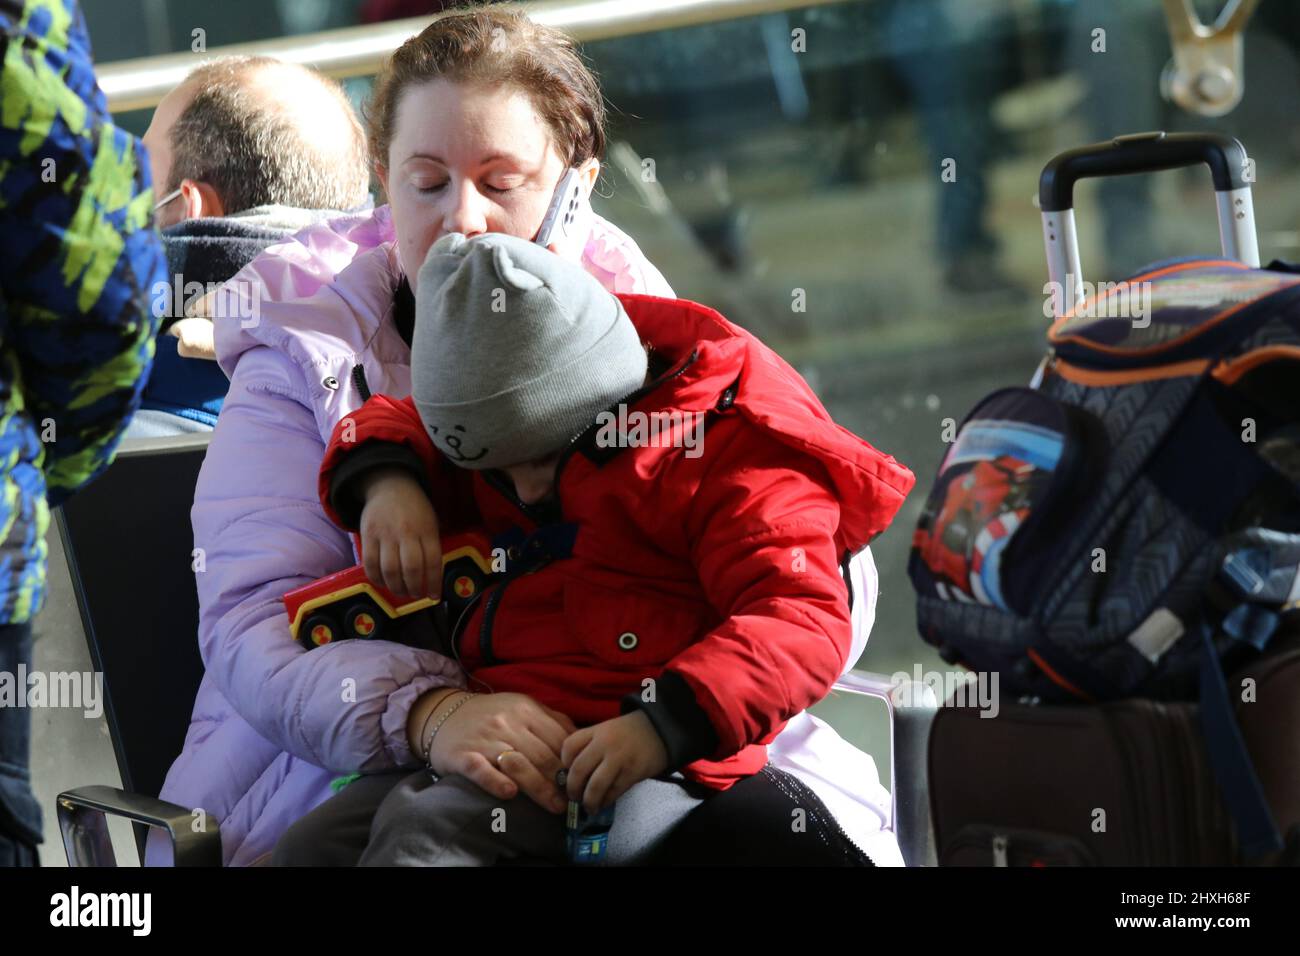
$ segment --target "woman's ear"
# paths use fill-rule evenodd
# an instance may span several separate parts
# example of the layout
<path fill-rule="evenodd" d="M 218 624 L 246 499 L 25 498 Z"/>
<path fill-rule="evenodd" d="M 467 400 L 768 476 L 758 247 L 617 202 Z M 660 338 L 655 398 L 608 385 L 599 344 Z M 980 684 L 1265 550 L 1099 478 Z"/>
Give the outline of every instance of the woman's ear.
<path fill-rule="evenodd" d="M 388 172 L 387 167 L 379 163 L 374 163 L 374 172 L 382 187 L 385 197 L 389 197 L 388 180 Z"/>
<path fill-rule="evenodd" d="M 584 196 L 589 200 L 600 170 L 600 162 L 597 158 L 592 157 L 578 167 L 581 176 L 584 189 Z"/>

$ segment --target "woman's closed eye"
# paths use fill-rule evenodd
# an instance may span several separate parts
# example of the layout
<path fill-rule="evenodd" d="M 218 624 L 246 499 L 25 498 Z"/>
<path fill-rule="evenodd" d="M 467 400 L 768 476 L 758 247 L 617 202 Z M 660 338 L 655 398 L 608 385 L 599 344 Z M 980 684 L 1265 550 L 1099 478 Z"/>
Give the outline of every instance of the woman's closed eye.
<path fill-rule="evenodd" d="M 443 182 L 427 185 L 414 184 L 417 191 L 423 194 L 430 194 L 435 193 L 441 190 L 448 184 L 444 180 Z M 506 186 L 496 186 L 492 184 L 484 183 L 484 189 L 495 194 L 505 194 L 517 188 L 519 184 L 513 184 Z"/>

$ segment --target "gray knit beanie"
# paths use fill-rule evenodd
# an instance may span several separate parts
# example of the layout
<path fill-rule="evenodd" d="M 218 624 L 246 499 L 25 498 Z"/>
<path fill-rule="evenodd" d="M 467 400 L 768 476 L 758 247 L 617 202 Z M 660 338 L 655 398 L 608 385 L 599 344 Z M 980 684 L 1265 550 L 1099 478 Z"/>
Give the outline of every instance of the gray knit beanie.
<path fill-rule="evenodd" d="M 641 387 L 647 373 L 647 357 L 636 330 L 618 299 L 582 268 L 525 239 L 497 233 L 481 234 L 471 239 L 454 232 L 439 239 L 430 250 L 418 276 L 411 377 L 414 402 L 433 443 L 456 464 L 469 469 L 498 468 L 537 460 L 557 451 L 595 422 L 597 414 Z"/>

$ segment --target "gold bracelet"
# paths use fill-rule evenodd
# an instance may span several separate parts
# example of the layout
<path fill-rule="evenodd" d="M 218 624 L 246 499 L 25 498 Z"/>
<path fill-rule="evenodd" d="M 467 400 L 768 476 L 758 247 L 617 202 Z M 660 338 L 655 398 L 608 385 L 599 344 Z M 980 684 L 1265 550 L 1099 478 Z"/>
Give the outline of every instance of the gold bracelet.
<path fill-rule="evenodd" d="M 439 707 L 449 698 L 460 691 L 460 689 L 452 687 L 450 688 L 441 688 L 444 692 L 431 704 L 424 720 L 420 732 L 416 735 L 417 746 L 419 741 L 423 740 L 426 731 L 430 722 L 437 712 Z"/>
<path fill-rule="evenodd" d="M 430 713 L 435 713 L 442 704 L 453 696 L 458 693 L 463 693 L 464 689 L 453 687 L 445 687 L 434 690 L 432 693 L 436 693 L 438 689 L 444 692 L 434 701 L 430 709 Z M 427 717 L 425 724 L 427 727 Z"/>
<path fill-rule="evenodd" d="M 464 691 L 457 691 L 439 700 L 439 706 L 456 693 L 462 695 L 441 717 L 430 732 L 424 744 L 422 758 L 427 766 L 432 769 L 430 760 L 433 740 L 438 731 L 452 715 L 466 702 L 473 697 L 478 695 L 472 692 Z"/>

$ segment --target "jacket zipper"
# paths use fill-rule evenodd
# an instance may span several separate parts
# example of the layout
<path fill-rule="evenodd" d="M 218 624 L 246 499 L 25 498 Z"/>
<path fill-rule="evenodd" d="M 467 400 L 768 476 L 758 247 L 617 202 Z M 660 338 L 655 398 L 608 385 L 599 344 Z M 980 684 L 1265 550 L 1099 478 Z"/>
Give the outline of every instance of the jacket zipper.
<path fill-rule="evenodd" d="M 369 400 L 371 396 L 365 376 L 364 366 L 359 363 L 353 366 L 352 373 L 352 378 L 354 386 L 358 392 L 362 399 L 363 403 Z"/>
<path fill-rule="evenodd" d="M 861 856 L 871 862 L 872 866 L 878 866 L 877 862 L 854 840 L 847 833 L 831 811 L 827 807 L 827 814 L 833 824 L 836 831 L 844 841 L 854 848 Z"/>
<path fill-rule="evenodd" d="M 512 579 L 507 572 L 507 576 L 492 589 L 485 599 L 483 618 L 479 634 L 479 644 L 480 654 L 485 664 L 501 663 L 495 657 L 492 651 L 492 631 L 496 611 L 501 599 L 502 593 Z M 494 471 L 487 471 L 482 474 L 486 482 L 497 491 L 535 525 L 539 527 L 543 525 L 542 517 L 533 506 L 528 505 L 521 500 L 513 489 L 513 485 Z M 562 517 L 562 510 L 558 502 L 558 469 L 557 467 L 556 489 L 557 509 Z M 507 560 L 518 560 L 522 554 L 511 554 L 507 551 Z"/>
<path fill-rule="evenodd" d="M 492 653 L 491 642 L 491 633 L 496 611 L 499 604 L 502 593 L 509 582 L 508 578 L 498 584 L 488 596 L 484 606 L 483 619 L 480 631 L 479 642 L 480 654 L 485 665 L 500 663 Z"/>
<path fill-rule="evenodd" d="M 533 507 L 523 502 L 518 496 L 512 483 L 508 483 L 496 470 L 483 471 L 485 481 L 535 524 L 539 524 L 539 515 Z"/>
<path fill-rule="evenodd" d="M 622 397 L 615 405 L 628 404 L 648 395 L 666 383 L 680 377 L 698 359 L 698 349 L 693 349 L 690 355 L 673 371 L 666 373 L 658 379 Z M 558 490 L 562 471 L 577 448 L 579 441 L 591 430 L 592 425 L 572 438 L 557 462 L 555 478 L 555 485 L 557 502 L 559 497 Z"/>
<path fill-rule="evenodd" d="M 828 806 L 820 798 L 812 788 L 796 775 L 787 770 L 780 770 L 769 764 L 760 773 L 768 775 L 770 779 L 776 779 L 778 787 L 784 795 L 792 797 L 798 802 L 804 793 L 823 806 L 826 811 L 824 815 L 818 814 L 817 819 L 822 819 L 830 824 L 827 828 L 838 834 L 840 838 L 873 866 L 879 865 L 875 859 L 850 837 Z M 782 782 L 782 776 L 788 779 L 791 783 Z"/>

